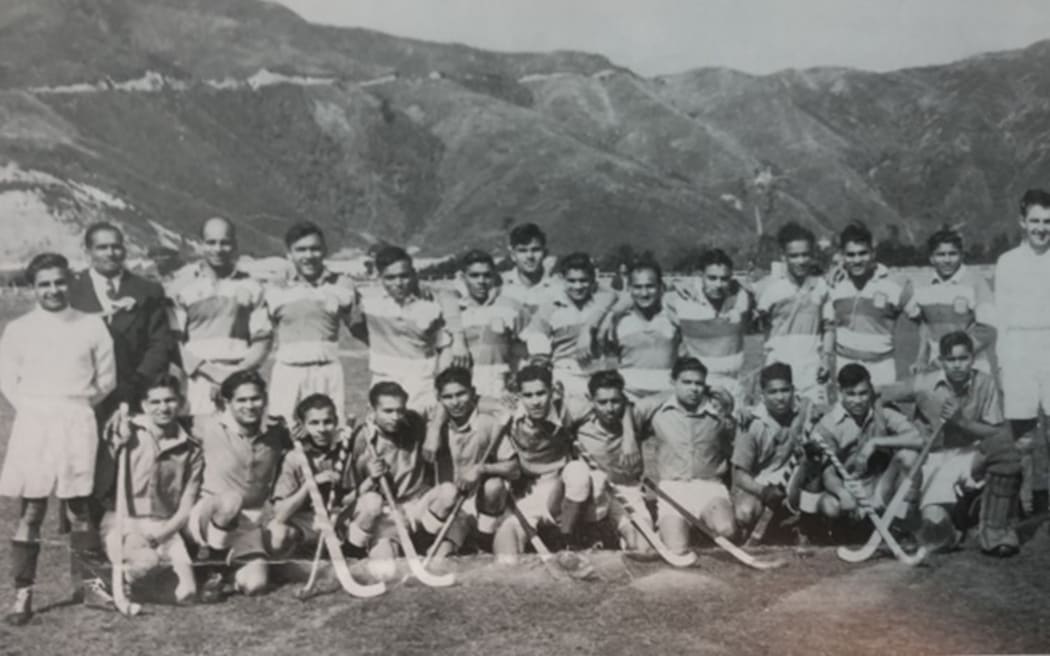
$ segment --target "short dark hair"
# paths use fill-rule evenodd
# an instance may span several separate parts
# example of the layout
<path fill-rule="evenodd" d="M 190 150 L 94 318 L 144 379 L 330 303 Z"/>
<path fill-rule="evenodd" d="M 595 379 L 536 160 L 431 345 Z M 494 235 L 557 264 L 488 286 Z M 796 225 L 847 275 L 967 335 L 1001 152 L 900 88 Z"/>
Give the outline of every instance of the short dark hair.
<path fill-rule="evenodd" d="M 110 231 L 118 235 L 122 244 L 124 241 L 124 235 L 120 228 L 114 224 L 109 222 L 102 221 L 95 222 L 87 226 L 84 237 L 84 245 L 88 248 L 92 247 L 94 238 L 97 233 L 105 231 Z"/>
<path fill-rule="evenodd" d="M 397 262 L 406 261 L 411 265 L 413 260 L 410 255 L 401 247 L 388 245 L 382 247 L 375 253 L 374 260 L 375 267 L 377 272 L 381 273 L 387 268 Z"/>
<path fill-rule="evenodd" d="M 460 259 L 460 269 L 464 271 L 474 264 L 486 264 L 495 270 L 496 266 L 495 261 L 491 254 L 480 249 L 471 249 L 464 254 Z"/>
<path fill-rule="evenodd" d="M 140 392 L 137 399 L 140 403 L 147 398 L 150 391 L 156 389 L 168 389 L 174 391 L 178 397 L 182 397 L 182 384 L 178 377 L 168 372 L 164 372 L 158 374 L 147 380 L 145 384 L 139 388 Z"/>
<path fill-rule="evenodd" d="M 240 386 L 249 384 L 254 385 L 265 395 L 267 391 L 267 385 L 261 374 L 257 371 L 252 369 L 237 371 L 228 376 L 220 385 L 220 396 L 224 401 L 229 402 L 233 397 L 236 391 Z"/>
<path fill-rule="evenodd" d="M 286 248 L 291 248 L 293 244 L 306 237 L 316 235 L 321 239 L 322 243 L 327 244 L 323 230 L 317 224 L 307 221 L 295 223 L 287 230 L 284 237 Z"/>
<path fill-rule="evenodd" d="M 563 258 L 559 263 L 559 270 L 564 276 L 571 270 L 583 270 L 592 280 L 596 278 L 596 267 L 588 254 L 583 252 L 573 252 Z"/>
<path fill-rule="evenodd" d="M 553 377 L 550 369 L 541 365 L 531 364 L 523 367 L 517 372 L 515 380 L 519 389 L 526 383 L 532 381 L 540 381 L 544 383 L 549 390 L 553 387 Z"/>
<path fill-rule="evenodd" d="M 408 399 L 408 395 L 404 388 L 399 384 L 393 381 L 382 381 L 375 384 L 370 388 L 368 396 L 369 403 L 373 408 L 378 404 L 378 400 L 382 397 L 393 397 L 398 398 L 407 403 Z"/>
<path fill-rule="evenodd" d="M 439 373 L 435 379 L 435 389 L 439 395 L 444 386 L 453 383 L 457 383 L 469 389 L 473 387 L 473 380 L 471 370 L 460 366 L 450 366 Z"/>
<path fill-rule="evenodd" d="M 863 224 L 859 222 L 854 222 L 849 224 L 840 232 L 839 243 L 840 248 L 844 248 L 848 243 L 859 243 L 868 245 L 870 248 L 874 243 L 874 239 L 872 234 L 868 228 Z"/>
<path fill-rule="evenodd" d="M 1050 209 L 1050 193 L 1040 188 L 1035 188 L 1026 190 L 1021 199 L 1019 205 L 1021 217 L 1025 217 L 1029 209 L 1033 206 L 1037 206 Z"/>
<path fill-rule="evenodd" d="M 628 280 L 635 272 L 648 270 L 654 272 L 659 282 L 662 284 L 662 269 L 659 263 L 653 257 L 640 257 L 633 260 L 627 267 L 627 274 Z"/>
<path fill-rule="evenodd" d="M 199 236 L 203 238 L 204 230 L 209 223 L 213 221 L 220 221 L 226 225 L 230 230 L 232 238 L 236 239 L 236 226 L 230 219 L 220 216 L 211 216 L 201 221 L 198 231 Z"/>
<path fill-rule="evenodd" d="M 714 265 L 725 266 L 732 274 L 733 268 L 733 262 L 729 255 L 722 249 L 714 248 L 703 252 L 698 259 L 697 264 L 697 270 L 704 271 L 708 267 Z"/>
<path fill-rule="evenodd" d="M 777 243 L 782 250 L 787 248 L 788 244 L 798 241 L 805 241 L 812 247 L 816 244 L 816 239 L 813 232 L 795 222 L 789 222 L 780 228 L 777 234 Z"/>
<path fill-rule="evenodd" d="M 948 357 L 955 346 L 965 346 L 971 355 L 975 353 L 975 345 L 973 340 L 970 335 L 963 331 L 953 331 L 943 335 L 939 342 L 939 352 L 941 357 Z"/>
<path fill-rule="evenodd" d="M 672 380 L 677 380 L 681 374 L 687 371 L 691 371 L 698 372 L 706 377 L 708 369 L 698 358 L 690 356 L 676 358 L 671 370 L 671 376 Z"/>
<path fill-rule="evenodd" d="M 591 375 L 588 381 L 588 392 L 592 398 L 599 389 L 607 389 L 614 388 L 622 392 L 624 391 L 625 381 L 622 375 L 615 369 L 608 369 L 599 371 Z"/>
<path fill-rule="evenodd" d="M 963 251 L 963 240 L 961 235 L 955 230 L 949 227 L 945 226 L 933 233 L 927 240 L 927 250 L 930 255 L 943 244 L 949 244 L 956 247 L 959 251 Z"/>
<path fill-rule="evenodd" d="M 781 380 L 793 385 L 793 375 L 792 368 L 788 364 L 780 362 L 775 362 L 768 365 L 761 370 L 759 376 L 759 381 L 760 387 L 764 389 L 766 385 L 774 381 Z"/>
<path fill-rule="evenodd" d="M 840 388 L 851 388 L 863 383 L 871 384 L 871 376 L 869 370 L 864 366 L 858 363 L 849 363 L 842 367 L 838 373 L 837 378 L 837 382 Z"/>
<path fill-rule="evenodd" d="M 302 399 L 296 406 L 294 413 L 295 417 L 300 423 L 304 422 L 307 414 L 310 410 L 321 409 L 330 409 L 333 413 L 338 414 L 335 402 L 327 395 L 322 393 L 314 393 Z"/>
<path fill-rule="evenodd" d="M 545 248 L 547 244 L 547 238 L 545 232 L 536 224 L 531 222 L 516 225 L 509 231 L 509 242 L 512 248 L 516 246 L 526 245 L 535 240 L 539 242 Z"/>
<path fill-rule="evenodd" d="M 57 253 L 47 252 L 36 255 L 33 257 L 27 266 L 24 274 L 27 282 L 34 285 L 36 276 L 41 270 L 57 268 L 63 269 L 68 277 L 70 270 L 69 262 L 65 256 Z"/>

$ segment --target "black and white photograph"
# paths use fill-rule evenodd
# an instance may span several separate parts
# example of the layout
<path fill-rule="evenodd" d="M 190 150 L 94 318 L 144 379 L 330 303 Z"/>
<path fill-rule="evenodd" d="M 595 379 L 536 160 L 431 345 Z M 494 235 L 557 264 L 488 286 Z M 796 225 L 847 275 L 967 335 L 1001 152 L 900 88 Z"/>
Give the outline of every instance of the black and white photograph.
<path fill-rule="evenodd" d="M 489 0 L 0 0 L 0 539 L 0 654 L 13 656 L 374 654 L 383 656 L 1040 654 L 1050 650 L 1050 212 L 1050 4 L 1042 0 Z"/>

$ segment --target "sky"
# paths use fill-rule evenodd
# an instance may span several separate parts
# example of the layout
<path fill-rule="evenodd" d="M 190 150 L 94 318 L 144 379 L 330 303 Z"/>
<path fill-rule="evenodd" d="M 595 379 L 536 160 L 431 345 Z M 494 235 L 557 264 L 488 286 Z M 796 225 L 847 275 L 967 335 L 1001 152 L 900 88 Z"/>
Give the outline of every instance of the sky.
<path fill-rule="evenodd" d="M 877 71 L 948 62 L 982 52 L 1019 48 L 1050 37 L 1050 2 L 1041 0 L 413 0 L 279 0 L 312 22 L 365 27 L 401 36 L 444 42 L 457 42 L 486 49 L 516 51 L 579 50 L 602 54 L 642 75 L 668 74 L 705 66 L 726 66 L 754 74 L 814 66 L 846 66 Z"/>

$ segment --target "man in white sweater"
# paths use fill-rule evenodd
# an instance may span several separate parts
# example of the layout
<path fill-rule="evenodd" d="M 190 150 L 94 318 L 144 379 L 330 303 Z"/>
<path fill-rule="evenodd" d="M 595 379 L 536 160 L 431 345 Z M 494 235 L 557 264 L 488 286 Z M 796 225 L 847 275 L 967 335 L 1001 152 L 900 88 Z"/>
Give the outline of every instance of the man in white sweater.
<path fill-rule="evenodd" d="M 1041 189 L 1029 189 L 1020 200 L 1020 225 L 1024 233 L 1023 243 L 999 257 L 995 271 L 995 305 L 998 335 L 997 353 L 1001 370 L 1004 401 L 1004 412 L 1023 455 L 1022 464 L 1024 475 L 1021 499 L 1026 512 L 1046 511 L 1047 467 L 1044 447 L 1038 450 L 1042 457 L 1033 458 L 1036 444 L 1046 438 L 1038 431 L 1038 417 L 1040 409 L 1045 413 L 1050 411 L 1050 287 L 1046 283 L 1050 276 L 1050 192 Z"/>
<path fill-rule="evenodd" d="M 46 252 L 32 259 L 25 275 L 32 287 L 38 307 L 9 323 L 0 339 L 0 390 L 17 411 L 0 476 L 0 495 L 21 499 L 21 515 L 13 537 L 11 561 L 16 591 L 14 607 L 5 619 L 12 625 L 23 625 L 31 618 L 31 598 L 40 546 L 40 530 L 51 494 L 65 502 L 71 525 L 71 547 L 74 551 L 83 545 L 76 544 L 90 529 L 86 498 L 92 493 L 98 434 L 93 407 L 116 388 L 116 369 L 112 339 L 102 318 L 72 309 L 67 301 L 70 272 L 67 259 L 60 255 Z"/>

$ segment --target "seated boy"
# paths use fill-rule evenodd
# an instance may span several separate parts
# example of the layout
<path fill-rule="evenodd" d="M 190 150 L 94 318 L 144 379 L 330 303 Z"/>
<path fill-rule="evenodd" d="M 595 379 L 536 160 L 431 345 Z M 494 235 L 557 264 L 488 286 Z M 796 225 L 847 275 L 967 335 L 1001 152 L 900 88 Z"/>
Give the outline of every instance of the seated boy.
<path fill-rule="evenodd" d="M 354 431 L 352 462 L 353 474 L 362 482 L 347 530 L 348 551 L 354 555 L 368 555 L 381 570 L 375 573 L 384 578 L 392 575 L 393 560 L 396 556 L 395 543 L 398 539 L 392 517 L 386 508 L 379 481 L 380 477 L 388 477 L 395 502 L 399 505 L 411 531 L 421 544 L 432 540 L 455 505 L 456 488 L 452 483 L 434 484 L 434 471 L 421 455 L 425 432 L 424 421 L 420 415 L 407 409 L 408 394 L 400 384 L 390 381 L 380 381 L 369 390 L 370 417 Z M 466 525 L 457 518 L 445 539 L 450 544 L 439 547 L 439 555 L 455 552 L 462 545 L 466 532 Z"/>
<path fill-rule="evenodd" d="M 733 499 L 736 521 L 742 533 L 749 533 L 766 508 L 778 511 L 791 507 L 812 512 L 816 509 L 814 495 L 801 489 L 803 483 L 819 472 L 819 465 L 803 455 L 803 445 L 807 432 L 818 418 L 811 402 L 796 396 L 791 366 L 777 361 L 763 368 L 758 377 L 763 400 L 750 411 L 746 430 L 737 433 L 733 451 Z M 802 499 L 812 499 L 812 504 L 804 503 Z"/>
<path fill-rule="evenodd" d="M 113 562 L 123 540 L 125 582 L 129 584 L 148 575 L 161 564 L 170 564 L 178 579 L 175 595 L 177 603 L 189 602 L 197 593 L 191 560 L 180 532 L 186 525 L 200 489 L 203 473 L 203 457 L 200 443 L 188 433 L 178 419 L 182 400 L 179 379 L 162 373 L 147 384 L 141 404 L 144 414 L 132 416 L 124 414 L 106 426 L 104 437 L 106 444 L 114 454 L 123 445 L 122 457 L 126 457 L 127 483 L 121 482 L 117 492 L 127 494 L 127 516 L 124 521 L 122 535 L 117 532 L 115 513 L 107 512 L 100 523 L 107 555 Z"/>
<path fill-rule="evenodd" d="M 979 539 L 983 552 L 1002 557 L 1016 554 L 1020 545 L 1012 524 L 1016 513 L 1020 483 L 1021 461 L 1003 414 L 1001 395 L 993 377 L 975 367 L 975 342 L 965 331 L 946 333 L 938 343 L 941 368 L 883 388 L 881 395 L 885 401 L 916 402 L 916 422 L 932 434 L 944 427 L 936 450 L 930 453 L 923 469 L 925 483 L 921 503 L 924 524 L 922 538 L 930 547 L 953 547 L 963 538 L 956 530 L 968 528 L 968 507 L 956 508 L 961 493 L 972 501 L 980 482 L 985 483 L 981 508 Z"/>
<path fill-rule="evenodd" d="M 842 462 L 854 478 L 845 482 L 830 462 L 826 464 L 822 477 L 824 490 L 818 503 L 820 513 L 832 519 L 850 515 L 858 518 L 858 502 L 862 496 L 876 511 L 884 508 L 909 472 L 925 441 L 917 429 L 897 410 L 877 405 L 869 371 L 862 364 L 850 363 L 841 368 L 837 376 L 839 401 L 818 423 L 814 431 L 814 437 L 823 440 Z M 909 510 L 906 506 L 898 516 L 904 518 Z"/>
<path fill-rule="evenodd" d="M 642 399 L 635 407 L 636 434 L 644 439 L 651 435 L 655 441 L 657 450 L 656 471 L 660 489 L 702 521 L 713 533 L 731 539 L 737 532 L 732 502 L 724 480 L 727 476 L 735 426 L 732 416 L 732 401 L 724 390 L 711 391 L 706 384 L 707 368 L 695 357 L 680 357 L 675 362 L 671 372 L 673 391 L 670 395 L 660 395 Z M 660 537 L 671 551 L 677 554 L 687 554 L 690 544 L 690 524 L 672 507 L 661 499 L 658 505 L 658 521 Z"/>

